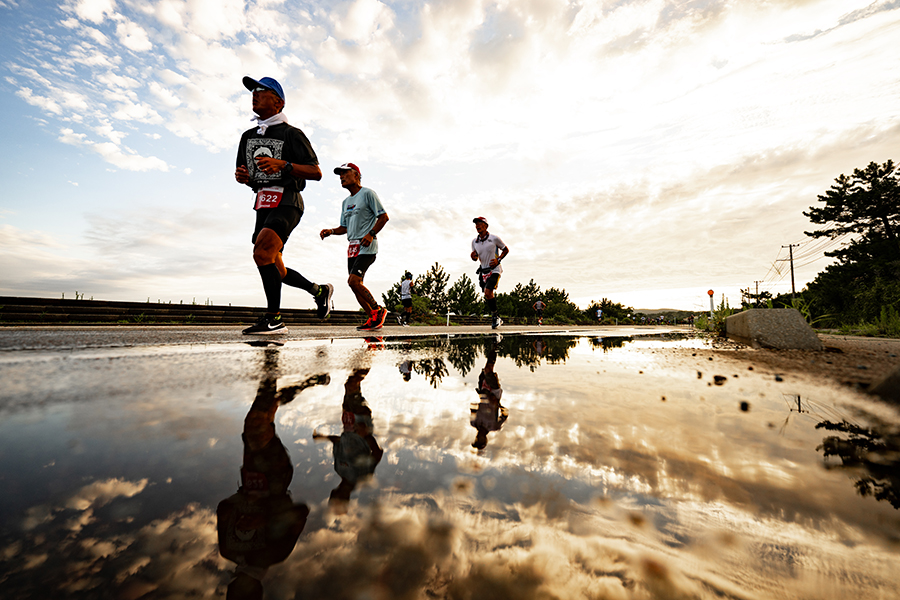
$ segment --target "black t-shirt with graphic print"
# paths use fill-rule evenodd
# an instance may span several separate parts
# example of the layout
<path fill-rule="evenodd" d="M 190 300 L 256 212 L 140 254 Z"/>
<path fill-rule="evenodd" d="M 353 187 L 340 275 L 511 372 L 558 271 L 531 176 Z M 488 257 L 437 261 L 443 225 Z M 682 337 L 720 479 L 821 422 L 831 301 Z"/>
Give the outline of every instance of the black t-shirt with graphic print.
<path fill-rule="evenodd" d="M 302 165 L 318 165 L 318 160 L 309 140 L 301 130 L 284 123 L 268 127 L 264 135 L 257 134 L 257 126 L 244 132 L 241 138 L 237 154 L 236 167 L 247 167 L 250 178 L 249 184 L 255 192 L 263 187 L 278 186 L 285 188 L 281 205 L 291 205 L 303 209 L 303 202 L 300 193 L 305 187 L 307 180 L 289 175 L 282 177 L 280 173 L 268 174 L 258 169 L 255 157 L 261 155 Z"/>

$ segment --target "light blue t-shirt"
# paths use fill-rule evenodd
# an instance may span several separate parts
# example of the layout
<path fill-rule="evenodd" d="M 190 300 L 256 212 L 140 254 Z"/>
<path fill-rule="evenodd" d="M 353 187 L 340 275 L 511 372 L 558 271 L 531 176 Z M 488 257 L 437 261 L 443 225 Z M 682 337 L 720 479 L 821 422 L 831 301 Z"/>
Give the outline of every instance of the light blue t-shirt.
<path fill-rule="evenodd" d="M 343 200 L 340 225 L 347 228 L 347 237 L 349 242 L 358 242 L 373 228 L 379 216 L 386 213 L 377 194 L 371 189 L 363 187 L 355 194 Z M 374 240 L 368 247 L 360 247 L 359 254 L 377 254 L 378 240 Z"/>

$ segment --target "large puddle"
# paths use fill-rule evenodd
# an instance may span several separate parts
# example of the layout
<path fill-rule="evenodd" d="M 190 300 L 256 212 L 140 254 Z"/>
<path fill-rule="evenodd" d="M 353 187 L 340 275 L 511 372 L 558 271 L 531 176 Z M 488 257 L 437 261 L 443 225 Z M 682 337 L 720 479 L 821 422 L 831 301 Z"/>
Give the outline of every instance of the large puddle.
<path fill-rule="evenodd" d="M 3 598 L 166 598 L 203 597 L 268 598 L 517 598 L 810 598 L 896 598 L 900 587 L 900 451 L 897 410 L 849 390 L 828 385 L 777 380 L 748 369 L 702 363 L 690 350 L 706 346 L 698 339 L 508 335 L 499 337 L 344 340 L 21 353 L 0 356 L 0 587 Z"/>

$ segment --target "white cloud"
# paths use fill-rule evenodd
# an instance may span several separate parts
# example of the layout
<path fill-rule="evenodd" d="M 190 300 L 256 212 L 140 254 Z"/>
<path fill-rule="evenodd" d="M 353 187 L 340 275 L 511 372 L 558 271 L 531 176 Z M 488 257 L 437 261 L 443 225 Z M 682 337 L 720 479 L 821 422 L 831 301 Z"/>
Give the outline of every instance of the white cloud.
<path fill-rule="evenodd" d="M 61 115 L 63 111 L 60 105 L 55 101 L 50 98 L 41 96 L 35 95 L 31 89 L 27 87 L 23 87 L 16 91 L 16 95 L 23 99 L 26 102 L 31 105 L 53 114 Z"/>
<path fill-rule="evenodd" d="M 136 154 L 124 147 L 110 142 L 100 143 L 93 144 L 89 147 L 101 156 L 108 162 L 113 165 L 122 169 L 132 171 L 167 171 L 171 168 L 166 162 L 154 156 L 144 157 Z"/>
<path fill-rule="evenodd" d="M 116 29 L 116 33 L 121 43 L 134 52 L 146 52 L 152 49 L 153 46 L 146 31 L 138 25 L 128 20 L 123 20 L 118 23 Z"/>
<path fill-rule="evenodd" d="M 168 1 L 161 3 L 156 12 L 157 17 L 164 23 L 172 27 L 179 27 L 179 33 L 191 32 L 205 40 L 220 40 L 232 38 L 244 28 L 244 14 L 245 4 L 243 0 L 187 0 L 183 2 Z"/>
<path fill-rule="evenodd" d="M 77 112 L 87 111 L 89 105 L 87 99 L 84 95 L 78 92 L 68 91 L 64 91 L 59 94 L 63 104 L 65 107 Z"/>
<path fill-rule="evenodd" d="M 136 79 L 111 71 L 106 71 L 97 74 L 95 78 L 97 82 L 105 85 L 108 89 L 115 90 L 132 90 L 141 87 L 141 82 Z"/>
<path fill-rule="evenodd" d="M 107 16 L 111 16 L 115 14 L 115 0 L 77 0 L 74 8 L 77 15 L 81 18 L 99 24 L 103 22 Z"/>
<path fill-rule="evenodd" d="M 124 134 L 116 131 L 107 124 L 96 129 L 98 133 L 114 141 L 110 142 L 96 142 L 89 139 L 85 133 L 77 133 L 69 128 L 63 128 L 58 139 L 63 143 L 88 149 L 96 153 L 109 163 L 121 169 L 132 171 L 167 171 L 171 168 L 165 161 L 154 156 L 145 157 L 137 154 L 126 146 L 121 145 L 120 141 Z"/>
<path fill-rule="evenodd" d="M 151 81 L 149 85 L 149 89 L 154 96 L 167 107 L 173 108 L 181 104 L 181 100 L 170 90 L 155 82 Z"/>
<path fill-rule="evenodd" d="M 129 121 L 133 120 L 151 124 L 160 124 L 163 120 L 161 117 L 151 105 L 143 102 L 133 102 L 126 99 L 115 93 L 110 93 L 108 97 L 118 99 L 118 106 L 111 116 L 115 119 L 125 121 Z"/>
<path fill-rule="evenodd" d="M 183 13 L 185 8 L 185 2 L 177 0 L 162 0 L 153 5 L 148 5 L 147 8 L 154 11 L 154 15 L 161 25 L 176 31 L 181 31 L 185 29 Z"/>
<path fill-rule="evenodd" d="M 334 31 L 339 39 L 361 44 L 367 43 L 374 37 L 385 31 L 393 28 L 393 11 L 387 6 L 377 0 L 351 0 L 353 1 L 335 5 L 329 16 L 334 24 Z"/>
<path fill-rule="evenodd" d="M 106 119 L 102 124 L 94 128 L 95 132 L 110 140 L 116 145 L 120 145 L 126 134 L 120 131 L 115 130 L 112 124 Z"/>

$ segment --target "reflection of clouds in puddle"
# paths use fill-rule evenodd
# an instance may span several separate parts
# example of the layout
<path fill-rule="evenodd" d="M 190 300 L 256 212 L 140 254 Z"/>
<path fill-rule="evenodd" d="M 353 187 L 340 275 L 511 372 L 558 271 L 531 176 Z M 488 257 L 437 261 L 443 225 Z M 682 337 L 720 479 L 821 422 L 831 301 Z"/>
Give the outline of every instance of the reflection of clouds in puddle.
<path fill-rule="evenodd" d="M 211 597 L 225 582 L 227 562 L 217 553 L 215 515 L 211 510 L 192 504 L 177 512 L 138 528 L 132 528 L 130 518 L 114 521 L 97 519 L 96 513 L 98 509 L 138 495 L 147 488 L 147 480 L 133 481 L 111 479 L 85 486 L 60 506 L 42 505 L 29 510 L 20 539 L 0 550 L 5 581 L 20 597 L 91 596 L 92 591 L 102 597 L 137 598 L 152 592 L 155 597 Z M 33 577 L 33 571 L 41 566 L 40 577 Z"/>
<path fill-rule="evenodd" d="M 900 521 L 887 504 L 860 499 L 844 474 L 824 471 L 817 448 L 823 437 L 805 413 L 780 430 L 769 425 L 786 417 L 783 399 L 750 374 L 719 388 L 706 388 L 712 372 L 697 380 L 695 367 L 638 375 L 636 368 L 572 358 L 565 365 L 544 363 L 531 372 L 502 355 L 496 363 L 510 417 L 481 454 L 473 452 L 469 411 L 484 356 L 478 354 L 466 376 L 451 367 L 436 388 L 419 372 L 404 382 L 396 352 L 381 351 L 366 359 L 355 349 L 329 347 L 327 356 L 313 356 L 289 345 L 281 351 L 279 389 L 311 373 L 330 372 L 332 384 L 310 388 L 278 411 L 277 427 L 299 469 L 292 485 L 298 500 L 319 503 L 291 558 L 272 569 L 266 582 L 267 597 L 342 597 L 563 598 L 803 598 L 878 597 L 897 586 L 893 572 Z M 27 511 L 22 539 L 0 548 L 0 569 L 22 588 L 40 597 L 38 570 L 49 588 L 87 595 L 98 585 L 123 598 L 215 595 L 234 568 L 215 554 L 215 514 L 193 504 L 148 524 L 149 504 L 138 506 L 151 492 L 139 464 L 132 479 L 109 479 L 84 486 L 56 506 L 40 505 Z M 227 453 L 231 470 L 241 420 L 260 381 L 258 364 L 248 374 L 228 381 L 227 394 L 211 400 L 149 390 L 99 416 L 87 410 L 76 427 L 84 439 L 130 411 L 138 425 L 122 430 L 110 427 L 101 442 L 140 433 L 166 441 L 188 433 L 188 446 L 215 450 L 200 458 L 185 452 L 153 456 L 168 467 L 187 463 L 193 476 Z M 323 495 L 336 482 L 328 447 L 311 443 L 313 426 L 339 431 L 344 381 L 350 371 L 342 360 L 372 361 L 362 392 L 371 406 L 375 434 L 387 452 L 372 484 L 356 493 L 348 515 L 327 516 Z M 820 392 L 817 401 L 829 408 L 847 397 Z M 625 347 L 592 351 L 599 360 L 611 359 Z M 753 411 L 740 413 L 738 399 L 752 398 Z M 441 354 L 424 352 L 409 357 L 439 358 Z"/>
<path fill-rule="evenodd" d="M 114 478 L 108 480 L 95 482 L 82 488 L 67 501 L 66 507 L 83 511 L 90 507 L 97 508 L 102 507 L 118 497 L 132 497 L 145 489 L 148 483 L 147 478 L 134 482 Z"/>
<path fill-rule="evenodd" d="M 146 488 L 149 480 L 145 479 L 134 482 L 113 478 L 88 484 L 75 493 L 59 508 L 46 504 L 33 506 L 28 509 L 22 522 L 22 528 L 26 531 L 31 531 L 44 524 L 53 521 L 58 514 L 65 512 L 69 517 L 66 521 L 66 528 L 72 531 L 79 531 L 94 520 L 94 510 L 101 508 L 118 498 L 129 498 L 138 494 Z M 77 511 L 73 515 L 71 511 Z"/>
<path fill-rule="evenodd" d="M 465 492 L 467 483 L 456 481 L 450 492 L 427 495 L 384 494 L 376 507 L 354 509 L 327 528 L 306 532 L 290 559 L 271 573 L 273 580 L 265 589 L 286 591 L 302 589 L 310 597 L 578 598 L 841 598 L 851 594 L 862 597 L 890 588 L 894 555 L 888 548 L 858 547 L 852 551 L 830 535 L 773 520 L 762 520 L 724 505 L 682 503 L 673 507 L 678 520 L 659 520 L 658 507 L 632 508 L 608 501 L 582 505 L 563 500 L 565 511 L 553 508 L 561 498 L 552 492 L 512 506 L 493 501 L 478 502 Z M 695 529 L 705 533 L 687 546 L 682 542 L 695 534 Z M 790 557 L 790 573 L 779 558 Z"/>

